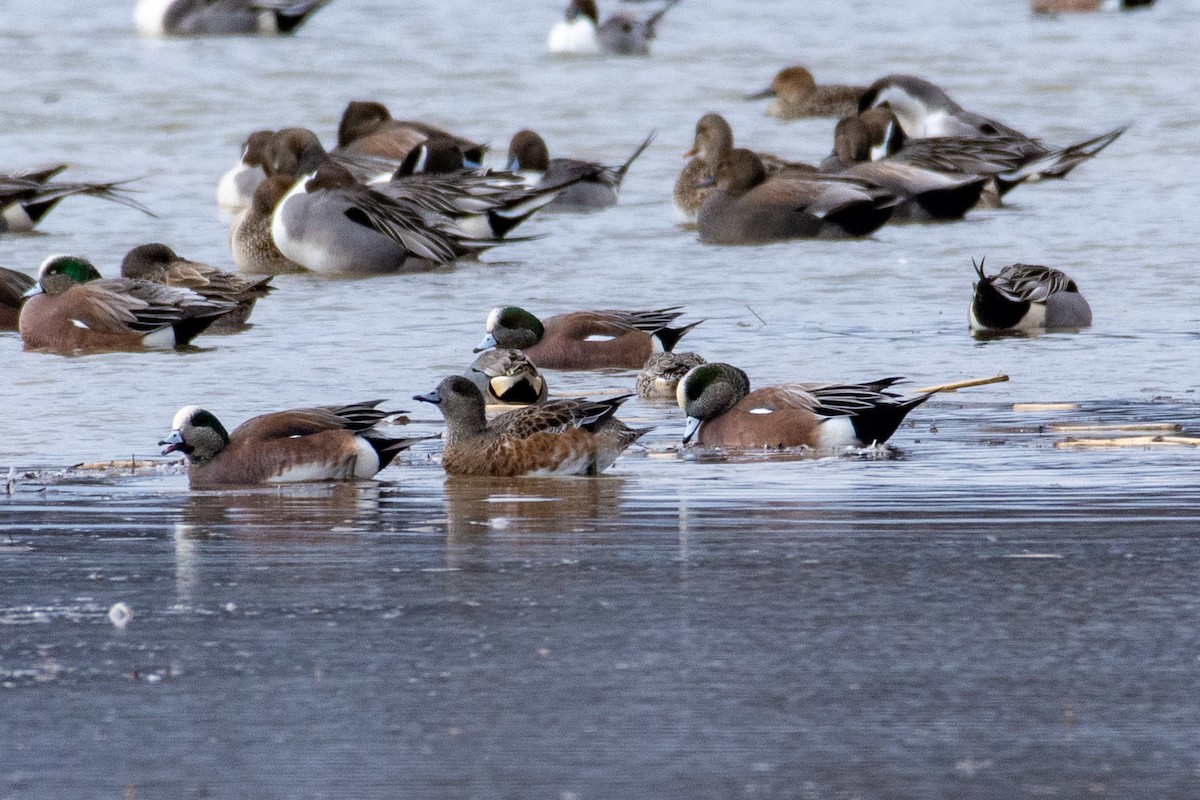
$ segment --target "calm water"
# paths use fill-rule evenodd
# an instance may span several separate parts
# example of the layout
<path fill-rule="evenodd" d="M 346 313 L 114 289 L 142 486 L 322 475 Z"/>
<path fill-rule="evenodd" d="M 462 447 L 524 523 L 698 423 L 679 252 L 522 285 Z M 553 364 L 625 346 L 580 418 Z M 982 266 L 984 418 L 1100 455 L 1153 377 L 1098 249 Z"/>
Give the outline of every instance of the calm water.
<path fill-rule="evenodd" d="M 0 478 L 14 465 L 22 477 L 0 505 L 0 797 L 144 797 L 854 797 L 1195 796 L 1200 788 L 1200 670 L 1196 450 L 1179 447 L 1069 449 L 1055 424 L 1173 422 L 1197 433 L 1194 185 L 1200 173 L 1200 108 L 1194 103 L 1196 2 L 1166 2 L 1149 13 L 1035 20 L 1024 3 L 830 4 L 685 0 L 666 17 L 651 60 L 550 60 L 542 48 L 561 3 L 334 2 L 292 40 L 139 41 L 127 2 L 96 10 L 52 0 L 0 3 L 2 63 L 0 169 L 63 159 L 76 179 L 133 178 L 158 219 L 84 197 L 63 202 L 32 235 L 0 237 L 0 264 L 32 272 L 48 253 L 80 252 L 110 275 L 133 244 L 161 240 L 193 260 L 230 264 L 214 185 L 251 129 L 305 124 L 329 142 L 348 99 L 382 99 L 396 115 L 430 120 L 503 149 L 521 126 L 540 130 L 554 152 L 620 162 L 651 129 L 659 136 L 630 173 L 620 206 L 600 215 L 535 217 L 526 230 L 546 237 L 493 250 L 482 262 L 427 275 L 340 282 L 282 276 L 244 335 L 201 337 L 199 351 L 67 357 L 23 352 L 17 335 L 0 333 Z M 191 494 L 179 469 L 58 475 L 77 463 L 151 456 L 179 406 L 199 402 L 232 425 L 253 414 L 298 405 L 386 397 L 397 407 L 469 362 L 489 308 L 512 301 L 537 311 L 683 304 L 701 324 L 684 346 L 746 368 L 756 383 L 907 375 L 913 387 L 1004 372 L 1012 381 L 931 400 L 895 437 L 896 452 L 842 458 L 680 457 L 678 410 L 631 401 L 623 417 L 657 429 L 600 481 L 446 482 L 427 445 L 367 486 Z M 725 113 L 741 144 L 813 161 L 829 152 L 831 120 L 777 123 L 740 98 L 795 61 L 808 64 L 820 80 L 865 83 L 887 72 L 915 72 L 943 84 L 960 103 L 1062 145 L 1133 121 L 1129 133 L 1065 181 L 1016 189 L 1010 207 L 951 225 L 886 227 L 869 240 L 710 248 L 674 223 L 669 191 L 700 114 Z M 976 342 L 966 332 L 972 256 L 1046 264 L 1073 274 L 1092 304 L 1096 325 L 1081 334 Z M 550 374 L 552 391 L 600 394 L 629 391 L 631 374 Z M 1073 402 L 1073 409 L 1017 411 L 1014 402 Z M 135 614 L 123 630 L 107 619 L 117 601 Z M 420 406 L 412 418 L 432 432 L 436 415 Z"/>

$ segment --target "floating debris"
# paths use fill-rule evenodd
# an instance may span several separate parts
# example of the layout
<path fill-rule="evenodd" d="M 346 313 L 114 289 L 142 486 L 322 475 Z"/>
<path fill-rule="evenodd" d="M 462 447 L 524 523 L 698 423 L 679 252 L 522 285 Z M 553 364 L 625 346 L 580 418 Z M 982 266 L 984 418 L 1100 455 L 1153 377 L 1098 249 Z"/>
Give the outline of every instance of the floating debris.
<path fill-rule="evenodd" d="M 133 613 L 130 607 L 123 602 L 118 602 L 111 607 L 108 612 L 108 618 L 115 627 L 122 629 L 126 627 L 133 617 Z"/>

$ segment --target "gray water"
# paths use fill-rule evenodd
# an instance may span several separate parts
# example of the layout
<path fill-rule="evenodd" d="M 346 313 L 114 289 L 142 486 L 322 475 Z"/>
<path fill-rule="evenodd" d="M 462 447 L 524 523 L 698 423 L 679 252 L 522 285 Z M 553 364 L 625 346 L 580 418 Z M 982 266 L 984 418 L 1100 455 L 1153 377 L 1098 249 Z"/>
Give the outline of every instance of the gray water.
<path fill-rule="evenodd" d="M 1200 152 L 1195 2 L 1165 2 L 1148 13 L 1032 18 L 1026 4 L 683 2 L 667 15 L 651 59 L 553 60 L 542 49 L 561 3 L 376 2 L 336 0 L 291 40 L 140 41 L 125 2 L 100 9 L 54 0 L 1 3 L 0 169 L 63 159 L 76 179 L 132 178 L 158 219 L 85 197 L 64 201 L 32 235 L 0 237 L 0 264 L 31 272 L 52 252 L 85 254 L 109 275 L 132 245 L 161 240 L 193 260 L 230 264 L 214 186 L 250 130 L 305 124 L 329 142 L 348 99 L 381 99 L 398 116 L 430 120 L 503 150 L 516 129 L 539 129 L 554 152 L 620 162 L 651 129 L 659 136 L 631 171 L 619 207 L 594 216 L 536 216 L 522 231 L 544 238 L 497 248 L 475 263 L 428 274 L 343 282 L 284 275 L 242 335 L 201 337 L 195 351 L 66 357 L 23 351 L 17 334 L 0 334 L 0 471 L 18 478 L 0 511 L 0 797 L 1017 797 L 1190 797 L 1200 792 L 1200 683 L 1194 447 L 1068 448 L 1068 434 L 1054 424 L 1176 423 L 1197 433 L 1194 192 Z M 152 458 L 178 407 L 198 402 L 229 423 L 279 408 L 381 397 L 413 410 L 414 430 L 436 431 L 436 413 L 407 400 L 468 363 L 490 307 L 511 301 L 543 314 L 578 308 L 687 306 L 688 319 L 705 319 L 683 345 L 745 368 L 755 383 L 906 375 L 913 387 L 1006 372 L 1010 382 L 937 397 L 915 412 L 887 451 L 834 458 L 752 455 L 732 459 L 678 452 L 681 420 L 675 408 L 630 400 L 621 416 L 656 429 L 600 480 L 445 481 L 431 442 L 365 485 L 190 493 L 178 467 L 63 471 L 76 463 Z M 888 72 L 914 72 L 943 84 L 959 102 L 1052 143 L 1066 144 L 1132 121 L 1130 132 L 1066 180 L 1015 189 L 1008 209 L 975 212 L 956 225 L 886 226 L 869 240 L 712 248 L 675 224 L 669 192 L 700 114 L 723 112 L 743 145 L 811 161 L 829 152 L 831 120 L 779 123 L 740 99 L 789 63 L 807 63 L 820 81 L 865 83 Z M 966 332 L 973 257 L 1054 265 L 1077 278 L 1096 321 L 1082 333 L 975 341 Z M 629 391 L 632 374 L 551 373 L 551 391 L 599 395 Z M 124 629 L 107 618 L 118 601 L 134 611 Z M 1052 401 L 1069 407 L 1026 411 L 1014 404 Z"/>

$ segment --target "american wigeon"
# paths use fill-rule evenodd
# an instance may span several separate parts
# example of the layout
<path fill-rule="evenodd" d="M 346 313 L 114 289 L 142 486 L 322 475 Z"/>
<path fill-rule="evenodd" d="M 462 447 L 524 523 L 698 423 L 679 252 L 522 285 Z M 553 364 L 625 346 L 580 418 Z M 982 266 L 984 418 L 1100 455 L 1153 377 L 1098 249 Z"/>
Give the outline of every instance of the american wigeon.
<path fill-rule="evenodd" d="M 437 405 L 445 418 L 446 430 L 442 465 L 448 474 L 505 477 L 549 475 L 596 475 L 608 468 L 625 449 L 648 431 L 629 428 L 613 416 L 618 408 L 630 395 L 601 400 L 563 399 L 529 406 L 498 416 L 489 423 L 486 418 L 484 399 L 477 386 L 465 377 L 455 376 L 444 379 L 433 392 L 414 396 L 416 400 Z"/>
<path fill-rule="evenodd" d="M 600 54 L 633 55 L 649 55 L 650 42 L 655 36 L 655 26 L 670 8 L 680 0 L 668 0 L 665 5 L 645 19 L 640 19 L 634 14 L 622 12 L 609 16 L 601 24 L 595 0 L 571 0 L 565 10 L 563 19 L 556 23 L 549 34 L 547 46 L 550 53 L 559 54 L 590 55 Z"/>
<path fill-rule="evenodd" d="M 911 140 L 932 137 L 995 137 L 1007 140 L 1010 147 L 1017 148 L 1029 158 L 1024 167 L 1033 178 L 1064 178 L 1075 166 L 1094 156 L 1118 138 L 1129 126 L 1123 126 L 1101 135 L 1058 149 L 1048 148 L 1039 141 L 1001 123 L 965 109 L 949 97 L 945 91 L 929 81 L 911 75 L 888 75 L 869 86 L 860 101 L 860 112 L 885 104 L 895 115 L 906 137 Z"/>
<path fill-rule="evenodd" d="M 748 376 L 741 370 L 726 363 L 711 363 L 694 368 L 680 381 L 677 392 L 677 403 L 688 418 L 683 442 L 694 440 L 702 446 L 741 449 L 806 447 L 824 450 L 868 446 L 886 442 L 911 410 L 927 400 L 930 393 L 905 400 L 887 389 L 901 379 L 888 378 L 865 384 L 785 384 L 751 391 Z"/>
<path fill-rule="evenodd" d="M 240 160 L 221 177 L 217 189 L 217 202 L 220 207 L 230 211 L 236 211 L 249 207 L 255 190 L 266 178 L 264 167 L 266 146 L 276 132 L 269 130 L 260 130 L 250 134 L 244 143 Z"/>
<path fill-rule="evenodd" d="M 464 162 L 459 166 L 480 166 L 487 146 L 450 133 L 434 125 L 417 121 L 404 121 L 394 119 L 385 105 L 374 101 L 350 101 L 344 110 L 339 124 L 335 154 L 374 156 L 401 161 L 420 143 L 431 137 L 437 136 L 452 139 L 463 153 Z"/>
<path fill-rule="evenodd" d="M 530 312 L 515 306 L 493 308 L 488 317 L 485 337 L 474 351 L 496 347 L 522 350 L 540 369 L 598 369 L 603 368 L 636 369 L 641 367 L 654 351 L 654 338 L 658 339 L 664 351 L 671 351 L 682 337 L 700 322 L 676 328 L 669 327 L 669 323 L 683 314 L 677 307 L 646 311 L 603 310 L 573 312 L 554 316 L 541 320 Z"/>
<path fill-rule="evenodd" d="M 229 233 L 229 243 L 234 263 L 238 270 L 245 273 L 273 275 L 305 272 L 305 268 L 284 256 L 277 247 L 271 232 L 275 208 L 296 182 L 290 177 L 276 174 L 268 178 L 257 186 L 252 197 L 251 205 L 239 213 L 232 224 Z"/>
<path fill-rule="evenodd" d="M 119 187 L 130 181 L 100 182 L 73 182 L 52 180 L 68 166 L 64 164 L 55 164 L 50 166 L 30 168 L 9 174 L 0 174 L 0 232 L 23 232 L 31 230 L 64 198 L 76 195 L 99 197 L 140 211 L 150 216 L 154 216 L 151 211 L 127 195 L 125 190 Z"/>
<path fill-rule="evenodd" d="M 902 200 L 893 209 L 892 221 L 920 221 L 961 219 L 967 211 L 976 206 L 985 187 L 991 180 L 991 176 L 934 170 L 893 158 L 871 161 L 873 134 L 866 122 L 856 116 L 841 119 L 835 129 L 835 146 L 836 174 L 861 180 L 869 184 L 881 187 L 897 195 Z"/>
<path fill-rule="evenodd" d="M 375 425 L 398 413 L 378 410 L 379 400 L 337 406 L 305 408 L 266 414 L 249 419 L 229 434 L 212 413 L 193 405 L 183 407 L 174 417 L 171 433 L 158 444 L 165 445 L 163 455 L 179 451 L 187 456 L 190 485 L 194 488 L 234 485 L 323 481 L 368 480 L 421 438 L 398 439 L 385 436 Z"/>
<path fill-rule="evenodd" d="M 227 35 L 290 35 L 312 15 L 331 0 L 202 0 L 138 0 L 135 10 L 135 23 L 140 34 L 145 37 Z"/>
<path fill-rule="evenodd" d="M 636 380 L 636 389 L 640 398 L 654 400 L 675 400 L 678 383 L 686 373 L 695 367 L 709 362 L 694 352 L 661 352 L 653 355 L 646 361 Z"/>
<path fill-rule="evenodd" d="M 715 191 L 706 198 L 697 215 L 697 226 L 701 241 L 716 244 L 755 244 L 797 238 L 845 238 L 867 236 L 888 221 L 899 198 L 889 191 L 835 178 L 787 172 L 768 178 L 760 158 L 752 151 L 735 147 L 719 164 L 714 179 Z"/>
<path fill-rule="evenodd" d="M 1039 265 L 1015 264 L 1004 267 L 998 274 L 987 276 L 982 261 L 974 267 L 977 274 L 970 310 L 970 328 L 973 332 L 998 331 L 1028 331 L 1044 329 L 1076 329 L 1090 325 L 1093 319 L 1090 307 L 1074 280 L 1059 270 Z"/>
<path fill-rule="evenodd" d="M 276 246 L 285 257 L 318 274 L 351 276 L 401 272 L 425 271 L 494 246 L 503 240 L 480 240 L 458 226 L 450 217 L 432 214 L 408 201 L 395 199 L 356 181 L 349 171 L 326 158 L 310 177 L 302 178 L 275 206 L 271 231 Z"/>
<path fill-rule="evenodd" d="M 478 387 L 488 403 L 499 404 L 526 405 L 545 401 L 548 391 L 547 383 L 531 360 L 518 349 L 490 349 L 481 353 L 464 374 Z"/>
<path fill-rule="evenodd" d="M 221 316 L 210 328 L 210 332 L 221 331 L 237 331 L 244 328 L 257 300 L 275 289 L 269 285 L 271 277 L 249 279 L 180 257 L 167 244 L 151 243 L 134 247 L 123 257 L 120 274 L 126 278 L 151 281 L 174 287 L 189 289 L 207 298 L 228 301 L 235 304 L 234 310 Z"/>
<path fill-rule="evenodd" d="M 510 143 L 507 160 L 507 169 L 527 176 L 530 186 L 555 186 L 571 182 L 564 191 L 553 200 L 549 207 L 556 210 L 573 211 L 585 211 L 606 208 L 617 203 L 621 184 L 630 166 L 654 139 L 654 133 L 650 134 L 622 165 L 609 166 L 596 162 L 564 157 L 550 158 L 548 149 L 542 137 L 534 131 L 526 129 L 515 134 Z"/>
<path fill-rule="evenodd" d="M 707 181 L 714 178 L 717 167 L 734 148 L 733 131 L 728 122 L 719 114 L 709 113 L 701 117 L 696 124 L 693 147 L 683 153 L 683 157 L 692 159 L 683 167 L 675 185 L 673 196 L 675 208 L 678 215 L 683 221 L 694 222 L 699 209 L 712 190 Z M 817 168 L 804 163 L 785 160 L 771 154 L 756 152 L 768 176 L 786 172 L 815 173 Z"/>
<path fill-rule="evenodd" d="M 1120 0 L 1114 3 L 1106 0 L 1031 0 L 1031 10 L 1037 14 L 1048 14 L 1090 12 L 1110 8 L 1118 8 L 1124 10 L 1147 8 L 1153 5 L 1154 0 Z"/>
<path fill-rule="evenodd" d="M 24 295 L 37 283 L 36 279 L 24 273 L 9 269 L 0 267 L 0 331 L 17 331 L 20 309 L 24 299 Z"/>
<path fill-rule="evenodd" d="M 90 262 L 77 256 L 60 255 L 47 258 L 40 267 L 38 284 L 27 292 L 19 322 L 20 333 L 27 349 L 41 348 L 63 352 L 109 349 L 169 348 L 185 344 L 235 307 L 233 302 L 206 298 L 188 289 L 175 288 L 152 282 L 122 278 L 104 279 Z"/>
<path fill-rule="evenodd" d="M 747 100 L 775 98 L 765 111 L 766 115 L 785 120 L 814 117 L 843 117 L 857 113 L 859 100 L 867 87 L 832 84 L 817 84 L 812 74 L 806 67 L 797 65 L 782 69 L 774 77 L 769 87 L 763 91 L 747 96 Z"/>

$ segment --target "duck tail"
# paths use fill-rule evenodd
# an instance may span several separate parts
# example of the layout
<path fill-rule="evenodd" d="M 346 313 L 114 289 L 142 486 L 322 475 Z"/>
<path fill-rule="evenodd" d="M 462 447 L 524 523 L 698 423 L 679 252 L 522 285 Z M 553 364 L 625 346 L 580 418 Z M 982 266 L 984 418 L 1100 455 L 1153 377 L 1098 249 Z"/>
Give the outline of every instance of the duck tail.
<path fill-rule="evenodd" d="M 375 431 L 369 431 L 360 435 L 374 449 L 378 456 L 381 470 L 393 461 L 399 453 L 410 448 L 416 443 L 427 440 L 437 438 L 437 436 L 425 436 L 406 438 L 393 438 L 387 437 Z"/>
<path fill-rule="evenodd" d="M 643 152 L 651 143 L 656 138 L 656 131 L 652 131 L 643 142 L 616 171 L 618 179 L 618 184 L 623 179 L 627 171 L 632 164 Z"/>
<path fill-rule="evenodd" d="M 1003 182 L 1015 184 L 1027 179 L 1032 182 L 1044 179 L 1063 179 L 1077 166 L 1095 156 L 1122 135 L 1131 126 L 1127 124 L 1099 136 L 1049 152 L 1023 165 L 1011 173 L 1007 173 L 999 177 Z"/>
<path fill-rule="evenodd" d="M 678 343 L 681 338 L 698 325 L 704 321 L 703 319 L 687 325 L 676 328 L 664 327 L 652 334 L 659 339 L 665 352 L 671 352 Z"/>
<path fill-rule="evenodd" d="M 909 413 L 929 399 L 936 392 L 930 392 L 899 402 L 880 403 L 851 417 L 851 422 L 858 440 L 868 445 L 884 443 L 894 434 Z"/>

